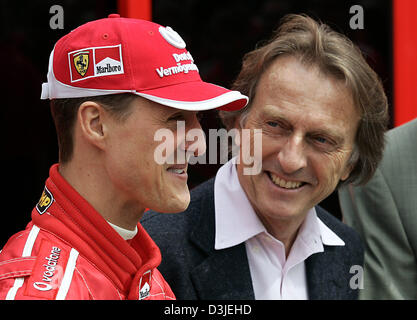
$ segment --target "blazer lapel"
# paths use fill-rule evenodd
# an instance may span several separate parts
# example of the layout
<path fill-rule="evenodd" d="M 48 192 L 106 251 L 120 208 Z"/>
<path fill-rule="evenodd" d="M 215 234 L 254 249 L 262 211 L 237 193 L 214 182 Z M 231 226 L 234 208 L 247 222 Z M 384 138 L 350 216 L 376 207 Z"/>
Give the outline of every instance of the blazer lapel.
<path fill-rule="evenodd" d="M 248 261 L 244 243 L 230 248 L 219 250 L 214 250 L 215 236 L 214 192 L 214 178 L 205 196 L 197 213 L 199 217 L 196 223 L 196 226 L 190 235 L 190 241 L 204 252 L 204 256 L 203 261 L 191 271 L 191 278 L 195 287 L 199 299 L 208 300 L 226 299 L 235 300 L 243 299 L 246 300 L 253 300 L 254 296 Z"/>
<path fill-rule="evenodd" d="M 249 268 L 246 256 L 245 244 L 242 244 L 231 248 L 220 250 L 212 254 L 199 265 L 191 271 L 191 277 L 199 298 L 205 300 L 253 300 L 254 296 Z"/>
<path fill-rule="evenodd" d="M 314 254 L 306 260 L 306 269 L 309 300 L 317 300 L 342 299 L 341 293 L 343 285 L 340 275 L 343 271 L 343 266 L 339 266 L 339 260 L 336 253 L 337 247 L 329 246 L 325 246 L 324 252 Z"/>

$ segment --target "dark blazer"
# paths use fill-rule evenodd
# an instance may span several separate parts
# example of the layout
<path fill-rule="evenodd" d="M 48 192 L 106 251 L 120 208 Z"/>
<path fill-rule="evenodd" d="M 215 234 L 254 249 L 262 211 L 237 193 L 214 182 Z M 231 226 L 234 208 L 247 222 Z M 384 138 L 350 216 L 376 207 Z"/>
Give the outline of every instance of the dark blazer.
<path fill-rule="evenodd" d="M 162 254 L 162 262 L 159 269 L 171 287 L 177 299 L 199 299 L 208 300 L 227 299 L 232 300 L 241 299 L 248 300 L 255 299 L 246 251 L 245 243 L 233 247 L 215 251 L 214 178 L 191 191 L 191 201 L 187 210 L 177 214 L 162 214 L 150 211 L 146 213 L 141 221 L 142 224 L 159 247 Z M 317 205 L 316 209 L 318 217 L 345 242 L 345 246 L 324 246 L 324 252 L 314 254 L 306 260 L 306 267 L 309 299 L 357 299 L 359 289 L 350 289 L 350 279 L 358 273 L 349 273 L 352 265 L 363 265 L 363 248 L 360 240 L 355 231 L 342 223 Z M 353 278 L 352 282 L 359 283 Z"/>

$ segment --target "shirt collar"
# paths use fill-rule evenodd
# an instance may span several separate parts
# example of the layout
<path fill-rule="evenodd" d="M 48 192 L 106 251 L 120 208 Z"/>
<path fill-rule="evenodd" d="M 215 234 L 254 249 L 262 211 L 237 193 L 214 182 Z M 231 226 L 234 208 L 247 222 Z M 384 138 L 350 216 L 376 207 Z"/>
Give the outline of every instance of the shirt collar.
<path fill-rule="evenodd" d="M 122 228 L 114 224 L 113 224 L 106 220 L 111 227 L 125 240 L 129 240 L 134 238 L 138 232 L 138 229 L 136 225 L 134 230 L 130 230 Z"/>
<path fill-rule="evenodd" d="M 333 246 L 344 246 L 345 242 L 335 233 L 328 227 L 317 217 L 318 224 L 320 229 L 321 237 L 322 241 L 324 245 Z"/>
<path fill-rule="evenodd" d="M 215 249 L 218 250 L 234 246 L 244 242 L 253 237 L 263 232 L 267 232 L 264 226 L 256 214 L 243 189 L 240 184 L 236 169 L 236 158 L 233 158 L 219 169 L 216 175 L 214 190 L 215 214 Z M 339 237 L 318 218 L 314 206 L 309 212 L 298 234 L 300 236 L 318 236 L 323 245 L 337 246 L 341 246 L 345 245 L 344 241 Z"/>

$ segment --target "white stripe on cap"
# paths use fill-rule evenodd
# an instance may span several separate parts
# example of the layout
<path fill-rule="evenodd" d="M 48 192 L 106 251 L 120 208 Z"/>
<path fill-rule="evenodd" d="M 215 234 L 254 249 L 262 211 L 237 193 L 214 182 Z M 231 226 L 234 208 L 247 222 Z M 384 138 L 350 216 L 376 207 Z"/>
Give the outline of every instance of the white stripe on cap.
<path fill-rule="evenodd" d="M 244 100 L 248 101 L 248 98 L 240 93 L 239 91 L 230 91 L 223 94 L 213 98 L 207 100 L 197 101 L 180 101 L 167 99 L 151 95 L 138 92 L 133 92 L 136 94 L 154 102 L 167 106 L 178 109 L 190 111 L 200 111 L 209 110 L 221 107 L 238 100 Z"/>

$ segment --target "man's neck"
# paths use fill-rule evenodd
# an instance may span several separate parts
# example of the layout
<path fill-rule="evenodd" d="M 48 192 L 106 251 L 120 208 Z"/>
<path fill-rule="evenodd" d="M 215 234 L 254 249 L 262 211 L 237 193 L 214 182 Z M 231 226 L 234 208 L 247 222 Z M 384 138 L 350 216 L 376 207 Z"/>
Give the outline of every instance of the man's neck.
<path fill-rule="evenodd" d="M 261 215 L 257 213 L 259 218 L 269 233 L 275 238 L 283 243 L 285 247 L 285 253 L 287 258 L 291 250 L 293 244 L 297 236 L 298 231 L 304 220 L 306 216 L 298 217 L 293 217 L 290 219 L 270 219 Z"/>
<path fill-rule="evenodd" d="M 70 162 L 65 164 L 60 164 L 59 172 L 76 191 L 94 207 L 94 209 L 102 215 L 104 219 L 122 228 L 129 230 L 135 230 L 136 226 L 143 214 L 144 209 L 139 206 L 137 202 L 132 201 L 127 198 L 118 190 L 114 187 L 106 173 L 101 166 L 96 163 L 89 165 L 85 163 L 78 165 L 74 162 Z"/>

